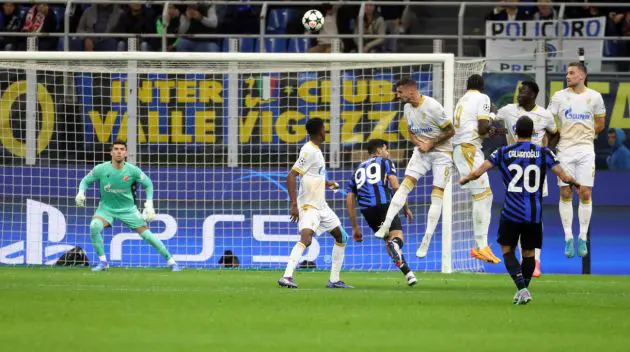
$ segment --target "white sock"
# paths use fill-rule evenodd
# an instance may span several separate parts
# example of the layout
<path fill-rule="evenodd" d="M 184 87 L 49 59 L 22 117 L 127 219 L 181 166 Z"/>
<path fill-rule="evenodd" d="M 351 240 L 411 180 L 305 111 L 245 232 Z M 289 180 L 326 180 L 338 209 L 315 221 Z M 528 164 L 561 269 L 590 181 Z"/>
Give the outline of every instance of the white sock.
<path fill-rule="evenodd" d="M 330 281 L 334 283 L 340 281 L 340 273 L 343 263 L 345 255 L 345 244 L 341 244 L 335 243 L 333 247 L 332 254 L 332 263 L 330 275 Z"/>
<path fill-rule="evenodd" d="M 477 248 L 481 249 L 487 246 L 488 228 L 490 223 L 492 202 L 493 198 L 492 194 L 488 188 L 481 193 L 473 195 L 473 229 L 475 241 Z M 474 199 L 477 197 L 482 199 Z"/>
<path fill-rule="evenodd" d="M 565 200 L 561 199 L 559 203 L 559 211 L 562 224 L 565 234 L 565 241 L 570 240 L 568 239 L 573 239 L 572 229 L 573 213 L 573 209 L 571 200 Z"/>
<path fill-rule="evenodd" d="M 433 235 L 440 218 L 442 209 L 443 200 L 442 195 L 435 195 L 431 194 L 431 204 L 428 211 L 427 218 L 427 223 L 426 227 L 425 236 L 431 236 Z"/>
<path fill-rule="evenodd" d="M 176 262 L 173 257 L 169 258 L 167 261 L 167 265 L 170 266 L 175 265 L 176 263 Z"/>
<path fill-rule="evenodd" d="M 409 186 L 406 180 L 404 180 L 401 185 L 392 198 L 389 206 L 387 212 L 386 217 L 383 223 L 382 228 L 389 229 L 390 225 L 394 218 L 400 211 L 403 207 L 407 199 L 407 197 L 413 186 Z"/>
<path fill-rule="evenodd" d="M 535 259 L 536 261 L 540 261 L 540 259 L 541 249 L 536 248 L 535 251 Z"/>
<path fill-rule="evenodd" d="M 99 256 L 99 260 L 102 262 L 106 262 L 107 260 L 105 255 L 101 256 Z"/>
<path fill-rule="evenodd" d="M 295 269 L 302 255 L 306 248 L 304 244 L 298 241 L 293 248 L 290 255 L 283 277 L 292 277 Z"/>
<path fill-rule="evenodd" d="M 579 233 L 579 238 L 582 240 L 587 240 L 587 234 L 589 226 L 592 213 L 592 204 L 589 200 L 586 204 L 580 201 L 578 209 L 578 215 L 580 228 Z"/>

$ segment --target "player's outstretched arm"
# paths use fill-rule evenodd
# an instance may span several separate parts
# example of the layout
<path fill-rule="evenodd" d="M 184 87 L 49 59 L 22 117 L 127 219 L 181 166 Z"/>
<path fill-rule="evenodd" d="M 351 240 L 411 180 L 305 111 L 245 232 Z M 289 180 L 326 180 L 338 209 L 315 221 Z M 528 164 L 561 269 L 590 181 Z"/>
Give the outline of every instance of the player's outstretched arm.
<path fill-rule="evenodd" d="M 144 204 L 144 207 L 142 215 L 145 220 L 150 221 L 154 219 L 156 214 L 153 203 L 154 186 L 152 181 L 145 173 L 138 169 L 139 174 L 138 181 L 143 187 L 146 193 L 147 198 Z"/>
<path fill-rule="evenodd" d="M 348 192 L 346 198 L 346 207 L 348 215 L 352 225 L 353 231 L 353 239 L 357 242 L 362 242 L 363 239 L 361 230 L 358 224 L 356 212 L 356 195 L 352 192 Z"/>
<path fill-rule="evenodd" d="M 79 186 L 79 190 L 75 198 L 75 202 L 78 207 L 82 207 L 85 206 L 85 202 L 86 198 L 85 193 L 89 186 L 98 180 L 98 166 L 96 166 L 81 180 Z"/>
<path fill-rule="evenodd" d="M 490 161 L 486 160 L 485 162 L 472 172 L 466 176 L 461 178 L 459 181 L 459 185 L 464 185 L 469 182 L 477 179 L 480 177 L 494 166 Z"/>
<path fill-rule="evenodd" d="M 555 133 L 552 133 L 548 131 L 546 132 L 547 142 L 547 147 L 552 150 L 556 150 L 555 149 L 560 139 L 560 135 L 558 131 L 556 129 Z"/>
<path fill-rule="evenodd" d="M 299 214 L 297 204 L 296 183 L 296 179 L 299 174 L 295 169 L 291 169 L 288 174 L 286 179 L 287 187 L 288 192 L 290 200 L 290 217 L 292 221 L 297 222 L 299 218 Z"/>

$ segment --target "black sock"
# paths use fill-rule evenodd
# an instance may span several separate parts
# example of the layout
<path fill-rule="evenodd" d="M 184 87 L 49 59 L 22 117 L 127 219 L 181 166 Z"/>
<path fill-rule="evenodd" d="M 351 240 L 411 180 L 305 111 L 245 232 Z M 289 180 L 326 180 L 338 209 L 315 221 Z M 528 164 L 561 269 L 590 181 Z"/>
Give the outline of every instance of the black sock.
<path fill-rule="evenodd" d="M 402 253 L 398 254 L 396 247 L 400 250 L 404 244 L 403 240 L 399 238 L 394 238 L 392 241 L 387 243 L 388 249 L 389 247 L 390 255 L 395 264 L 401 271 L 406 276 L 411 270 L 410 270 Z"/>
<path fill-rule="evenodd" d="M 528 287 L 530 283 L 533 273 L 535 269 L 535 257 L 523 257 L 522 263 L 521 264 L 521 268 L 526 287 Z"/>
<path fill-rule="evenodd" d="M 509 252 L 504 254 L 503 253 L 504 263 L 506 268 L 513 280 L 519 290 L 526 288 L 526 286 L 522 271 L 521 272 L 521 267 L 516 257 L 514 252 Z"/>

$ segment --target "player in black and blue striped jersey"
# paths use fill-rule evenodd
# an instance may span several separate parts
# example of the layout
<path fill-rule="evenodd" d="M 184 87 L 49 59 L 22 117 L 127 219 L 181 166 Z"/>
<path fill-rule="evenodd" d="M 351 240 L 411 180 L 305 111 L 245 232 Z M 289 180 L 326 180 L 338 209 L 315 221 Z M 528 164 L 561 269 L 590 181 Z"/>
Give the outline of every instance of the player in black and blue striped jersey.
<path fill-rule="evenodd" d="M 400 187 L 396 174 L 396 167 L 390 159 L 386 141 L 379 139 L 367 141 L 367 149 L 370 157 L 360 164 L 353 174 L 346 190 L 347 194 L 346 201 L 347 209 L 353 228 L 353 239 L 358 242 L 362 242 L 362 233 L 357 221 L 356 208 L 357 202 L 361 212 L 371 229 L 376 233 L 385 219 L 392 195 Z M 400 218 L 396 214 L 389 229 L 389 236 L 385 237 L 387 252 L 395 264 L 405 275 L 409 286 L 417 284 L 417 279 L 406 262 L 401 250 L 404 244 L 402 226 Z M 405 205 L 403 211 L 408 220 L 412 219 L 413 215 L 409 208 Z"/>
<path fill-rule="evenodd" d="M 512 302 L 516 304 L 527 304 L 532 298 L 528 288 L 535 266 L 535 248 L 542 248 L 542 216 L 543 184 L 547 171 L 553 171 L 563 182 L 579 187 L 574 178 L 567 174 L 560 166 L 556 157 L 551 150 L 545 147 L 541 147 L 531 142 L 531 138 L 534 131 L 534 123 L 528 116 L 521 116 L 516 123 L 517 143 L 497 149 L 491 155 L 481 166 L 458 182 L 463 185 L 477 178 L 496 165 L 503 177 L 503 181 L 507 189 L 499 227 L 498 242 L 501 246 L 505 265 L 518 290 Z M 523 259 L 520 265 L 514 252 L 520 238 Z"/>

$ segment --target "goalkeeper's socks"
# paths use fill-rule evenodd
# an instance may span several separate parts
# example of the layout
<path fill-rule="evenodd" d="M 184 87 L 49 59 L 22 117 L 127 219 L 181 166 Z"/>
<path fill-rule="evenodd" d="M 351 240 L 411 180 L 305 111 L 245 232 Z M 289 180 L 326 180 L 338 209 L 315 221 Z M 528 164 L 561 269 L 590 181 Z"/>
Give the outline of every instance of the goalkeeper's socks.
<path fill-rule="evenodd" d="M 536 263 L 535 257 L 523 257 L 523 259 L 521 265 L 521 269 L 526 287 L 529 287 L 529 285 L 535 269 Z"/>
<path fill-rule="evenodd" d="M 283 277 L 288 278 L 292 277 L 295 269 L 298 263 L 298 262 L 306 248 L 304 244 L 300 242 L 297 242 L 291 251 L 289 259 Z"/>
<path fill-rule="evenodd" d="M 94 249 L 98 256 L 101 262 L 106 262 L 107 260 L 105 255 L 104 246 L 104 241 L 101 233 L 104 227 L 103 222 L 99 219 L 92 219 L 90 223 L 90 235 L 91 239 Z"/>
<path fill-rule="evenodd" d="M 172 257 L 167 260 L 167 264 L 168 266 L 172 266 L 176 264 L 177 264 L 173 257 Z"/>
<path fill-rule="evenodd" d="M 521 267 L 518 261 L 514 252 L 509 252 L 504 254 L 503 253 L 504 263 L 506 268 L 508 272 L 512 278 L 518 289 L 519 290 L 526 288 L 526 286 L 522 271 L 521 272 Z"/>
<path fill-rule="evenodd" d="M 172 258 L 171 254 L 169 252 L 166 248 L 162 241 L 155 236 L 149 229 L 147 229 L 141 233 L 140 234 L 141 237 L 159 252 L 159 254 L 163 256 L 167 260 Z"/>
<path fill-rule="evenodd" d="M 395 264 L 401 271 L 405 276 L 411 271 L 403 255 L 401 250 L 404 244 L 403 240 L 399 238 L 395 238 L 391 240 L 393 241 L 387 243 L 387 246 L 390 252 L 390 255 Z"/>

